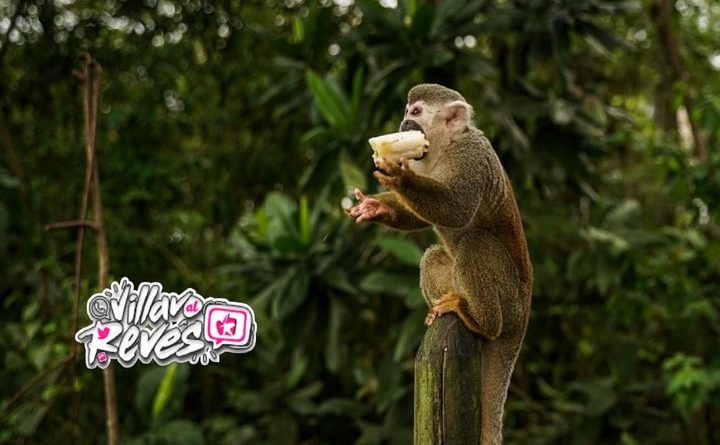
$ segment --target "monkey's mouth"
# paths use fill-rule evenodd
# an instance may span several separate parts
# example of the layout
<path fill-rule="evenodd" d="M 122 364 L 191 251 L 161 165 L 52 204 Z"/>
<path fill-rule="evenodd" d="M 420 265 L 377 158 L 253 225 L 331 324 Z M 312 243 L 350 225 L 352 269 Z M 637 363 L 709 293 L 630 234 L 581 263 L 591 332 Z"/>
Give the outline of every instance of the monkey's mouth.
<path fill-rule="evenodd" d="M 417 122 L 413 120 L 408 119 L 401 124 L 401 131 L 420 131 L 423 135 L 427 136 L 422 126 Z M 427 154 L 427 150 L 425 150 L 420 157 L 412 158 L 417 161 L 418 161 L 423 159 Z"/>

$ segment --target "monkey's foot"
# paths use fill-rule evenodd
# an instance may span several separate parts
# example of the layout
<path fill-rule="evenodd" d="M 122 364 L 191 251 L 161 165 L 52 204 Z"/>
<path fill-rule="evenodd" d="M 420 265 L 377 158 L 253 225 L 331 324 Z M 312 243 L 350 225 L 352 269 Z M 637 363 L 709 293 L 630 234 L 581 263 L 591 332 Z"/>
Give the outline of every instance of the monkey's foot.
<path fill-rule="evenodd" d="M 456 293 L 451 291 L 442 295 L 441 299 L 438 299 L 428 313 L 425 320 L 425 324 L 430 327 L 436 318 L 440 317 L 449 312 L 459 312 L 460 296 Z"/>

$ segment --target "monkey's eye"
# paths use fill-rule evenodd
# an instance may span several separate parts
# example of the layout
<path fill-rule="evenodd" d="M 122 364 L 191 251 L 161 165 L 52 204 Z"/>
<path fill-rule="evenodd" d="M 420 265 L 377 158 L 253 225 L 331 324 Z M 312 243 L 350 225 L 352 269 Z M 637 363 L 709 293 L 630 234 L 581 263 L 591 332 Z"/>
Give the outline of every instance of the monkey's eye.
<path fill-rule="evenodd" d="M 415 108 L 411 111 L 411 115 L 416 116 L 420 114 L 421 112 L 422 111 L 418 108 Z"/>

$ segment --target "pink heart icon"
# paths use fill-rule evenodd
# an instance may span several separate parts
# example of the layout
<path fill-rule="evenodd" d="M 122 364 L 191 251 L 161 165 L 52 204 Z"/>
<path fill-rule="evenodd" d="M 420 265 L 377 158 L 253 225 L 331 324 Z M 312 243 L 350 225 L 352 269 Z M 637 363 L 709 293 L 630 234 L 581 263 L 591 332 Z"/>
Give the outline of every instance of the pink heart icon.
<path fill-rule="evenodd" d="M 97 357 L 99 362 L 104 363 L 107 359 L 107 354 L 104 352 L 99 352 Z"/>
<path fill-rule="evenodd" d="M 109 327 L 105 327 L 103 328 L 98 328 L 97 331 L 98 337 L 100 340 L 104 339 L 108 336 L 109 332 Z"/>

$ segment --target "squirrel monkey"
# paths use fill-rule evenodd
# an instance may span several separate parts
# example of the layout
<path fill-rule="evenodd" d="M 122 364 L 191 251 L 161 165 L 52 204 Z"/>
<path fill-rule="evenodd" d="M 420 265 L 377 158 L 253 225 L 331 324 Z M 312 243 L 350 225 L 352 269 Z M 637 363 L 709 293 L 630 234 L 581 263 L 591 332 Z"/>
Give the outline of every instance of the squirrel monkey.
<path fill-rule="evenodd" d="M 369 196 L 356 189 L 357 205 L 347 210 L 347 214 L 359 223 L 374 221 L 395 229 L 409 231 L 432 227 L 441 241 L 426 250 L 420 263 L 420 287 L 430 309 L 425 322 L 428 326 L 438 317 L 450 312 L 455 312 L 470 330 L 483 337 L 481 397 L 482 411 L 482 445 L 502 443 L 502 418 L 509 383 L 529 319 L 533 272 L 519 211 L 509 179 L 488 139 L 472 124 L 473 109 L 458 92 L 437 84 L 421 84 L 411 88 L 400 131 L 421 130 L 429 142 L 428 153 L 419 160 L 401 160 L 399 164 L 380 158 L 374 177 L 390 191 Z"/>

